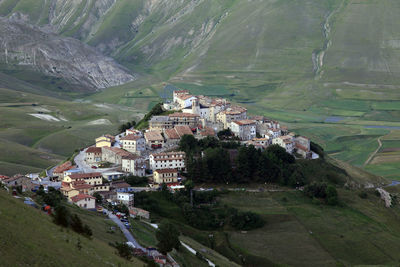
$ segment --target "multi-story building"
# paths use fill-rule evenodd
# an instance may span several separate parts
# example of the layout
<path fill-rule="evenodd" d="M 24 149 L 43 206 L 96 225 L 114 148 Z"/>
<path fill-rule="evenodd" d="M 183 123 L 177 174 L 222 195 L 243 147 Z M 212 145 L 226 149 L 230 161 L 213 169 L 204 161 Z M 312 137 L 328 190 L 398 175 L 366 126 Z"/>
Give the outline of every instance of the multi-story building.
<path fill-rule="evenodd" d="M 179 125 L 186 125 L 193 129 L 197 127 L 199 123 L 199 120 L 200 116 L 196 114 L 186 113 L 182 113 L 176 112 L 172 114 L 170 114 L 168 115 L 174 126 Z"/>
<path fill-rule="evenodd" d="M 152 148 L 155 149 L 160 148 L 162 147 L 164 143 L 164 139 L 160 131 L 149 131 L 144 134 L 147 146 Z"/>
<path fill-rule="evenodd" d="M 178 181 L 178 171 L 179 170 L 167 168 L 169 169 L 163 169 L 155 170 L 153 176 L 153 183 L 158 185 L 161 184 L 166 183 L 164 184 L 177 183 Z"/>
<path fill-rule="evenodd" d="M 64 172 L 69 170 L 72 169 L 76 168 L 76 166 L 72 165 L 71 160 L 70 162 L 69 160 L 64 163 L 56 167 L 53 172 L 53 177 L 58 177 L 59 180 L 62 180 L 64 177 Z"/>
<path fill-rule="evenodd" d="M 102 159 L 102 151 L 101 147 L 89 147 L 85 152 L 85 159 L 88 164 L 96 163 L 101 161 Z"/>
<path fill-rule="evenodd" d="M 93 210 L 95 209 L 95 202 L 96 198 L 92 196 L 85 194 L 79 194 L 71 198 L 71 202 L 82 208 Z"/>
<path fill-rule="evenodd" d="M 96 147 L 111 147 L 114 141 L 112 137 L 108 135 L 104 135 L 95 139 Z"/>
<path fill-rule="evenodd" d="M 310 149 L 310 140 L 307 138 L 303 136 L 299 136 L 294 138 L 296 152 L 306 159 L 312 158 L 312 153 Z"/>
<path fill-rule="evenodd" d="M 131 155 L 131 153 L 122 149 L 115 147 L 102 147 L 102 161 L 104 161 L 112 163 L 117 165 L 121 165 L 122 163 L 122 157 L 126 156 Z"/>
<path fill-rule="evenodd" d="M 280 136 L 276 138 L 272 139 L 272 144 L 276 144 L 284 148 L 288 153 L 292 154 L 294 149 L 294 144 L 293 137 L 288 135 L 284 136 Z"/>
<path fill-rule="evenodd" d="M 80 194 L 85 194 L 90 195 L 94 192 L 93 187 L 93 185 L 88 185 L 85 181 L 76 181 L 67 183 L 63 182 L 61 188 L 60 187 L 60 192 L 70 201 L 72 197 L 73 197 Z"/>
<path fill-rule="evenodd" d="M 161 169 L 168 168 L 172 169 L 185 170 L 185 152 L 179 151 L 177 152 L 168 152 L 152 154 L 149 157 L 149 159 L 150 169 L 155 170 Z"/>
<path fill-rule="evenodd" d="M 173 101 L 179 104 L 180 108 L 182 109 L 192 106 L 192 102 L 198 98 L 194 96 L 189 94 L 190 93 L 186 90 L 182 90 L 180 91 L 174 91 L 173 94 Z"/>
<path fill-rule="evenodd" d="M 103 178 L 101 173 L 99 172 L 95 172 L 91 173 L 83 173 L 67 175 L 63 180 L 62 182 L 65 183 L 69 183 L 77 181 L 83 181 L 88 184 L 91 185 L 101 185 L 102 183 Z"/>
<path fill-rule="evenodd" d="M 145 139 L 142 137 L 138 135 L 130 134 L 120 139 L 121 145 L 122 143 L 122 148 L 132 153 L 139 154 L 139 156 L 141 152 L 145 150 Z"/>
<path fill-rule="evenodd" d="M 237 106 L 231 106 L 222 111 L 217 114 L 216 115 L 216 120 L 222 123 L 223 123 L 225 129 L 229 127 L 229 126 L 232 121 L 236 121 L 243 120 L 247 119 L 247 109 L 243 107 Z"/>
<path fill-rule="evenodd" d="M 134 205 L 134 195 L 133 193 L 121 192 L 117 192 L 117 199 L 116 199 L 119 203 L 127 205 L 129 207 L 135 206 Z"/>
<path fill-rule="evenodd" d="M 149 130 L 151 131 L 156 130 L 160 130 L 173 128 L 173 124 L 174 125 L 172 120 L 170 120 L 169 116 L 153 116 L 149 121 Z"/>
<path fill-rule="evenodd" d="M 145 172 L 146 166 L 144 158 L 136 155 L 130 155 L 122 158 L 122 171 L 126 172 L 131 173 L 136 176 L 145 176 Z"/>
<path fill-rule="evenodd" d="M 239 137 L 241 140 L 245 141 L 250 140 L 256 137 L 256 125 L 255 121 L 251 120 L 241 120 L 237 121 L 233 121 L 230 123 L 230 127 L 229 127 L 235 136 Z"/>
<path fill-rule="evenodd" d="M 208 120 L 210 116 L 210 107 L 203 104 L 200 104 L 198 99 L 196 99 L 192 101 L 192 106 L 187 107 L 183 109 L 182 110 L 183 113 L 187 113 L 199 115 L 201 119 L 206 119 Z"/>

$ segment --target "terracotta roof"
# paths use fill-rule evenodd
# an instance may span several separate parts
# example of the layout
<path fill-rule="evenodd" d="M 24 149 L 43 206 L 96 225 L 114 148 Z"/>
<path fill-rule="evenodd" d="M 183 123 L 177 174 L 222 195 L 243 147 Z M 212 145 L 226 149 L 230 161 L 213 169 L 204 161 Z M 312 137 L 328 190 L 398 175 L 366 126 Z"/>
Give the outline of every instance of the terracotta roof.
<path fill-rule="evenodd" d="M 187 90 L 176 90 L 172 92 L 176 94 L 189 93 L 189 91 Z"/>
<path fill-rule="evenodd" d="M 89 147 L 86 151 L 86 153 L 101 153 L 102 151 L 101 152 L 101 147 Z"/>
<path fill-rule="evenodd" d="M 53 172 L 56 173 L 61 173 L 72 168 L 72 165 L 70 161 L 66 161 L 66 162 L 56 167 Z"/>
<path fill-rule="evenodd" d="M 0 180 L 7 179 L 11 178 L 9 176 L 1 175 L 0 176 Z"/>
<path fill-rule="evenodd" d="M 237 106 L 233 106 L 226 109 L 227 110 L 222 111 L 222 114 L 233 115 L 241 114 L 242 113 L 247 111 L 247 109 L 243 107 Z"/>
<path fill-rule="evenodd" d="M 203 130 L 199 133 L 203 136 L 215 136 L 215 132 L 213 128 L 209 127 L 205 127 L 204 130 Z"/>
<path fill-rule="evenodd" d="M 172 117 L 200 117 L 200 116 L 196 114 L 186 113 L 175 112 L 175 113 L 170 114 L 167 116 Z"/>
<path fill-rule="evenodd" d="M 124 141 L 122 140 L 130 140 L 134 141 L 139 139 L 142 137 L 134 134 L 130 134 L 126 136 L 120 139 L 120 140 Z"/>
<path fill-rule="evenodd" d="M 232 122 L 238 125 L 246 125 L 255 124 L 255 121 L 253 120 L 242 120 L 238 121 L 234 121 Z"/>
<path fill-rule="evenodd" d="M 296 147 L 301 150 L 308 152 L 310 151 L 308 148 L 300 144 L 296 143 Z"/>
<path fill-rule="evenodd" d="M 122 181 L 120 182 L 114 182 L 110 185 L 113 187 L 118 189 L 119 188 L 123 188 L 132 187 L 127 183 Z"/>
<path fill-rule="evenodd" d="M 79 194 L 75 196 L 70 199 L 74 202 L 77 202 L 86 198 L 95 199 L 96 199 L 95 197 L 85 194 Z"/>
<path fill-rule="evenodd" d="M 158 131 L 149 131 L 144 134 L 147 141 L 162 141 L 164 140 L 160 132 Z"/>
<path fill-rule="evenodd" d="M 73 189 L 80 190 L 85 189 L 89 189 L 93 187 L 92 185 L 86 184 L 74 184 L 73 187 Z"/>
<path fill-rule="evenodd" d="M 86 178 L 102 176 L 100 172 L 95 172 L 91 173 L 86 173 L 72 174 L 68 176 L 72 179 L 77 179 Z"/>
<path fill-rule="evenodd" d="M 105 149 L 110 150 L 116 154 L 121 156 L 124 157 L 122 156 L 127 156 L 131 154 L 131 153 L 120 148 L 116 147 L 102 147 L 102 149 Z"/>
<path fill-rule="evenodd" d="M 183 99 L 181 100 L 184 100 L 194 97 L 193 95 L 185 94 L 179 94 L 178 93 L 177 98 Z"/>
<path fill-rule="evenodd" d="M 174 127 L 178 135 L 181 137 L 184 135 L 193 135 L 193 133 L 190 128 L 190 127 L 186 125 L 184 126 L 176 126 Z"/>
<path fill-rule="evenodd" d="M 154 172 L 161 173 L 176 173 L 178 172 L 177 169 L 157 169 L 159 170 L 155 170 Z"/>
<path fill-rule="evenodd" d="M 141 158 L 141 157 L 135 154 L 132 154 L 124 156 L 123 155 L 122 159 L 134 160 L 140 158 Z"/>
<path fill-rule="evenodd" d="M 165 130 L 165 134 L 168 139 L 180 139 L 180 137 L 177 132 L 175 128 L 171 129 L 167 129 Z"/>

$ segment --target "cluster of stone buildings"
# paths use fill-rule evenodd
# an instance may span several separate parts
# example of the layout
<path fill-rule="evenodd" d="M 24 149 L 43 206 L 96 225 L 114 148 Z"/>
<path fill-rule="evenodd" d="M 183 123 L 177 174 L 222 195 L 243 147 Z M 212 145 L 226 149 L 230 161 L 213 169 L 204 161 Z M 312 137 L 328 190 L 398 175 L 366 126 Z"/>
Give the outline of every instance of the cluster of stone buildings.
<path fill-rule="evenodd" d="M 194 133 L 199 129 L 211 129 L 215 132 L 225 129 L 230 129 L 233 134 L 240 140 L 248 145 L 253 145 L 258 148 L 264 149 L 273 143 L 282 146 L 289 153 L 295 153 L 304 158 L 311 158 L 310 141 L 308 138 L 289 133 L 286 127 L 280 125 L 279 121 L 270 120 L 262 116 L 258 116 L 248 117 L 246 108 L 232 104 L 224 98 L 212 98 L 200 95 L 199 96 L 191 95 L 188 90 L 173 91 L 173 103 L 164 103 L 164 108 L 167 110 L 181 111 L 181 113 L 174 112 L 171 116 L 154 116 L 150 122 L 150 130 L 158 130 L 164 133 L 168 133 L 170 129 L 186 122 Z M 177 120 L 178 116 L 181 120 Z"/>
<path fill-rule="evenodd" d="M 95 138 L 95 145 L 88 148 L 84 151 L 86 164 L 95 168 L 107 162 L 111 170 L 106 172 L 97 172 L 83 173 L 78 170 L 69 162 L 62 164 L 55 169 L 54 174 L 62 181 L 61 192 L 71 201 L 85 208 L 93 208 L 93 194 L 97 192 L 108 200 L 127 204 L 133 206 L 133 189 L 126 183 L 117 179 L 122 176 L 133 175 L 147 178 L 150 188 L 159 188 L 162 184 L 166 184 L 172 189 L 181 188 L 179 175 L 186 169 L 185 152 L 175 151 L 181 138 L 185 135 L 191 135 L 199 139 L 208 136 L 215 136 L 218 131 L 229 129 L 232 134 L 245 145 L 252 145 L 260 149 L 264 149 L 273 144 L 281 146 L 289 153 L 296 153 L 297 157 L 311 158 L 310 142 L 308 138 L 291 133 L 277 121 L 270 120 L 262 116 L 248 117 L 246 108 L 232 104 L 225 99 L 191 95 L 187 90 L 173 92 L 173 103 L 164 103 L 164 109 L 170 111 L 168 115 L 162 116 L 153 116 L 149 122 L 149 128 L 144 131 L 129 129 L 117 136 L 105 135 Z"/>

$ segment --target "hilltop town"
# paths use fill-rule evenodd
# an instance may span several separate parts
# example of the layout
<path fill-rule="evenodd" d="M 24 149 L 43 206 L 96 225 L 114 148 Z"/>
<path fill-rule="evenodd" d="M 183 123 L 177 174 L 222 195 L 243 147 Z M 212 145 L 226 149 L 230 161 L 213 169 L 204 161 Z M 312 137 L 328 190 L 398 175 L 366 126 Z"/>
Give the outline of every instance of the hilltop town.
<path fill-rule="evenodd" d="M 173 91 L 173 99 L 162 104 L 165 115 L 153 115 L 148 122 L 148 128 L 141 130 L 130 128 L 115 136 L 109 134 L 105 134 L 95 139 L 95 145 L 80 150 L 73 161 L 67 161 L 55 167 L 47 174 L 51 178 L 51 182 L 40 184 L 54 187 L 62 192 L 68 201 L 86 209 L 96 209 L 94 193 L 100 195 L 104 201 L 112 203 L 122 203 L 128 206 L 134 214 L 147 212 L 134 208 L 134 192 L 142 191 L 157 190 L 164 184 L 172 191 L 184 188 L 183 182 L 186 169 L 186 153 L 178 150 L 182 136 L 189 135 L 199 140 L 209 137 L 224 139 L 230 141 L 234 140 L 245 146 L 253 146 L 257 149 L 264 150 L 272 145 L 278 145 L 297 158 L 312 159 L 318 158 L 317 154 L 311 151 L 309 139 L 303 136 L 298 136 L 277 121 L 268 119 L 262 116 L 248 116 L 246 108 L 234 104 L 223 98 L 213 98 L 201 95 L 192 95 L 186 90 Z M 145 184 L 140 187 L 133 187 L 120 178 L 129 176 L 144 177 Z M 9 177 L 3 176 L 2 180 L 5 185 L 13 184 L 18 185 L 23 177 Z M 34 182 L 30 187 L 36 187 Z"/>

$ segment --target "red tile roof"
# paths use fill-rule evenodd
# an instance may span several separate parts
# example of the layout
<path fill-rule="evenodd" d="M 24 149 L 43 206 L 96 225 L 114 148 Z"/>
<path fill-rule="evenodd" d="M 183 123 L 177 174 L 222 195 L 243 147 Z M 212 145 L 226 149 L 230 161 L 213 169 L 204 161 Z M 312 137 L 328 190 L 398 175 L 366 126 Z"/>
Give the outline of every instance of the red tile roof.
<path fill-rule="evenodd" d="M 238 121 L 235 121 L 233 122 L 239 125 L 248 125 L 255 124 L 255 121 L 253 120 L 242 120 Z"/>
<path fill-rule="evenodd" d="M 89 147 L 86 151 L 86 153 L 95 153 L 100 154 L 102 152 L 101 147 Z"/>
<path fill-rule="evenodd" d="M 95 197 L 85 194 L 79 194 L 75 196 L 70 199 L 74 202 L 77 202 L 86 198 L 92 199 L 96 199 Z"/>
<path fill-rule="evenodd" d="M 175 112 L 175 113 L 170 114 L 167 116 L 172 117 L 200 117 L 200 116 L 196 114 L 186 113 Z"/>
<path fill-rule="evenodd" d="M 146 140 L 151 141 L 164 141 L 164 140 L 160 132 L 158 131 L 149 131 L 144 134 L 146 139 Z"/>
<path fill-rule="evenodd" d="M 176 126 L 174 127 L 178 135 L 181 137 L 184 135 L 193 135 L 193 132 L 192 132 L 190 127 L 186 125 L 184 126 Z"/>
<path fill-rule="evenodd" d="M 131 155 L 132 153 L 129 152 L 117 147 L 102 147 L 102 149 L 105 149 L 110 150 L 116 154 L 122 156 L 122 157 Z"/>
<path fill-rule="evenodd" d="M 178 172 L 177 169 L 157 169 L 159 170 L 155 170 L 154 172 L 161 173 L 176 173 Z"/>
<path fill-rule="evenodd" d="M 180 139 L 179 135 L 178 134 L 175 129 L 175 128 L 171 129 L 167 129 L 165 130 L 165 134 L 168 139 Z"/>
<path fill-rule="evenodd" d="M 54 173 L 61 173 L 68 170 L 72 168 L 72 165 L 70 161 L 66 161 L 66 162 L 58 166 L 54 169 Z"/>

